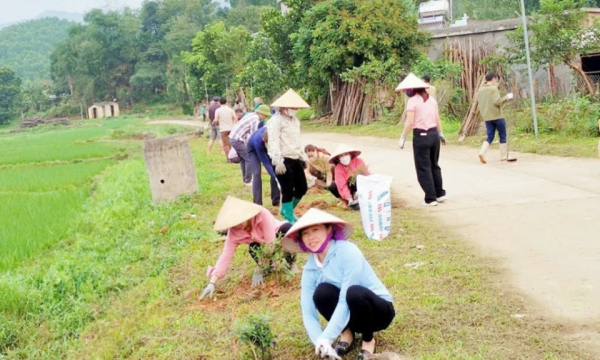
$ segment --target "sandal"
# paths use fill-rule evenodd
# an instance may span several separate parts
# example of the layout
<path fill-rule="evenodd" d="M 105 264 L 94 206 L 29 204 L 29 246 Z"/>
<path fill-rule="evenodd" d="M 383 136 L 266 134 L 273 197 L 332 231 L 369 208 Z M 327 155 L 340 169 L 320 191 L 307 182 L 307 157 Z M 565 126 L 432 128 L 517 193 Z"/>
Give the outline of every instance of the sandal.
<path fill-rule="evenodd" d="M 356 342 L 356 334 L 353 334 L 353 339 L 351 343 L 348 343 L 343 341 L 339 341 L 334 348 L 338 356 L 343 356 L 349 353 L 351 349 L 352 349 Z"/>

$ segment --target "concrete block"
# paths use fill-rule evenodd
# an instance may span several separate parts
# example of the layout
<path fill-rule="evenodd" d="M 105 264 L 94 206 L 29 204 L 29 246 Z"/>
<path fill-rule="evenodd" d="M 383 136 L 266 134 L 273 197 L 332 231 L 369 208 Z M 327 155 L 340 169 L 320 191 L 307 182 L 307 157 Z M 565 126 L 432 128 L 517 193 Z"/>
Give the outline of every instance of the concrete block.
<path fill-rule="evenodd" d="M 153 201 L 157 202 L 168 200 L 176 200 L 182 195 L 191 194 L 197 192 L 199 188 L 194 166 L 191 150 L 187 140 L 176 135 L 168 137 L 144 141 L 144 155 L 151 188 Z"/>

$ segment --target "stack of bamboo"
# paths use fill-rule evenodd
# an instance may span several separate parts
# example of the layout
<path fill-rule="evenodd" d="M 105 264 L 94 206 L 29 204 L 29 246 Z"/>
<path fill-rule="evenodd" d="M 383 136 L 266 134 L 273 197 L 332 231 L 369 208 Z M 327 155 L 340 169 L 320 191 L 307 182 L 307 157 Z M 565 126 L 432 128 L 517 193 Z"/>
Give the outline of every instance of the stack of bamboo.
<path fill-rule="evenodd" d="M 368 105 L 372 99 L 371 95 L 365 93 L 363 89 L 363 83 L 359 81 L 352 83 L 337 81 L 332 84 L 331 94 L 332 102 L 332 110 L 331 125 L 346 125 L 361 124 L 366 125 L 373 121 L 375 114 L 374 110 Z"/>

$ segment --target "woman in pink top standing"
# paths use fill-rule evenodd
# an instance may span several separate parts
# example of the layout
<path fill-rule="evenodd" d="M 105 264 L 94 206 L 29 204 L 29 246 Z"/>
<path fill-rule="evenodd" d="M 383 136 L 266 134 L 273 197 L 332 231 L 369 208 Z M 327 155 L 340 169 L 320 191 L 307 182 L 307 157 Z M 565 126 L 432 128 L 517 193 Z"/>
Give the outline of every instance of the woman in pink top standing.
<path fill-rule="evenodd" d="M 248 245 L 250 254 L 254 261 L 259 265 L 259 260 L 257 250 L 264 245 L 272 245 L 276 238 L 284 236 L 291 227 L 291 223 L 278 221 L 269 211 L 261 206 L 230 196 L 228 196 L 220 211 L 213 228 L 217 231 L 228 230 L 223 250 L 215 266 L 208 266 L 207 275 L 210 282 L 201 294 L 200 300 L 206 296 L 213 297 L 217 281 L 224 277 L 226 271 L 239 245 Z M 263 284 L 263 273 L 260 266 L 253 272 L 252 287 Z M 295 262 L 295 258 L 293 254 L 286 253 L 286 259 L 292 273 L 298 273 L 299 271 Z"/>
<path fill-rule="evenodd" d="M 343 207 L 355 210 L 358 210 L 358 201 L 356 197 L 357 188 L 356 183 L 356 179 L 357 175 L 370 175 L 367 167 L 363 160 L 358 157 L 362 152 L 346 145 L 340 144 L 336 150 L 331 156 L 329 162 L 335 165 L 334 172 L 334 181 L 328 188 L 334 196 L 342 200 Z"/>
<path fill-rule="evenodd" d="M 402 81 L 396 89 L 397 92 L 404 91 L 410 99 L 407 104 L 407 119 L 398 144 L 402 150 L 409 131 L 413 130 L 413 148 L 415 165 L 419 183 L 425 194 L 424 206 L 436 206 L 446 200 L 446 193 L 443 187 L 443 183 L 441 169 L 438 163 L 440 152 L 440 144 L 445 145 L 445 140 L 442 130 L 437 101 L 427 93 L 426 89 L 431 86 L 411 73 Z"/>

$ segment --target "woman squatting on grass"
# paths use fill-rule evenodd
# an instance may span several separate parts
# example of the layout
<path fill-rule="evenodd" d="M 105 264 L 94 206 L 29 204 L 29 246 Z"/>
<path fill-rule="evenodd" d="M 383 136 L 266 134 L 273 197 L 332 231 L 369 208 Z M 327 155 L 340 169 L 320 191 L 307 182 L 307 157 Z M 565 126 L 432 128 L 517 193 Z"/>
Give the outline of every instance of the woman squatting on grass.
<path fill-rule="evenodd" d="M 342 207 L 348 209 L 359 210 L 357 195 L 357 175 L 370 175 L 367 167 L 363 160 L 358 157 L 362 152 L 346 145 L 340 144 L 328 162 L 335 165 L 335 181 L 329 187 L 330 192 L 337 198 L 342 200 Z"/>
<path fill-rule="evenodd" d="M 367 356 L 375 353 L 376 345 L 373 333 L 388 328 L 395 316 L 395 312 L 390 293 L 377 276 L 356 245 L 347 240 L 352 231 L 351 225 L 335 216 L 313 208 L 308 211 L 288 232 L 282 242 L 282 246 L 287 252 L 294 253 L 307 252 L 312 254 L 303 269 L 301 285 L 301 304 L 304 326 L 315 348 L 315 353 L 322 358 L 339 359 L 348 353 L 356 338 L 356 333 L 362 333 L 362 348 L 356 360 L 363 360 Z M 326 328 L 322 331 L 318 317 L 319 312 L 328 322 Z M 331 345 L 337 337 L 341 337 L 335 348 Z"/>
<path fill-rule="evenodd" d="M 249 253 L 254 260 L 259 266 L 258 250 L 263 245 L 272 246 L 275 239 L 282 236 L 291 228 L 291 224 L 277 220 L 269 211 L 261 206 L 230 196 L 228 196 L 219 213 L 214 226 L 214 230 L 219 231 L 227 230 L 224 248 L 215 266 L 209 266 L 207 270 L 207 276 L 210 282 L 201 294 L 200 299 L 207 297 L 213 297 L 217 281 L 223 277 L 239 245 L 249 245 Z M 252 286 L 257 286 L 263 283 L 263 275 L 260 265 L 253 273 Z M 295 255 L 287 252 L 286 259 L 293 274 L 299 272 L 295 261 Z"/>

